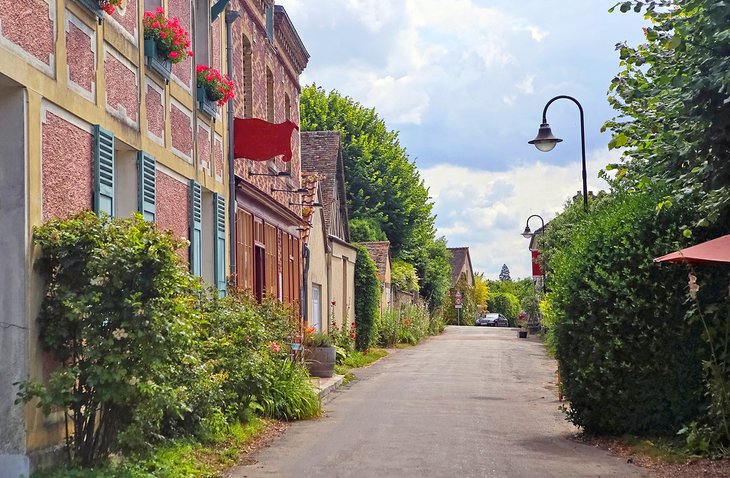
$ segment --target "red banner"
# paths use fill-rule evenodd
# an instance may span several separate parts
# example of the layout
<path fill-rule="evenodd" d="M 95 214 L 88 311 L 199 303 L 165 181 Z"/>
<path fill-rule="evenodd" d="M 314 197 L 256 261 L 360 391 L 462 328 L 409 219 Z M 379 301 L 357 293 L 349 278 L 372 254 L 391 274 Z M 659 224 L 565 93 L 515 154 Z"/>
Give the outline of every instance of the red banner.
<path fill-rule="evenodd" d="M 532 273 L 533 277 L 543 276 L 544 273 L 538 260 L 540 256 L 540 251 L 536 250 L 531 250 L 532 258 Z"/>
<path fill-rule="evenodd" d="M 279 124 L 275 124 L 256 118 L 235 118 L 234 125 L 234 157 L 262 161 L 266 161 L 283 155 L 283 161 L 289 162 L 292 158 L 291 136 L 294 131 L 299 129 L 295 122 L 289 121 Z"/>

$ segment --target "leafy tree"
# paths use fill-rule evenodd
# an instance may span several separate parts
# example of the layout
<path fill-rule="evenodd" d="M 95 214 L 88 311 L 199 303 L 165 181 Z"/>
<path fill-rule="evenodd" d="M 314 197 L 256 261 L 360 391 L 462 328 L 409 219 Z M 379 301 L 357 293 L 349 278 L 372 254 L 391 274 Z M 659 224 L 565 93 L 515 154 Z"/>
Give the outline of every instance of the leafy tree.
<path fill-rule="evenodd" d="M 652 0 L 648 1 L 625 1 L 618 4 L 622 12 L 643 10 L 653 25 L 645 30 L 646 42 L 634 48 L 624 44 L 617 45 L 623 69 L 611 83 L 609 101 L 620 114 L 604 125 L 614 133 L 609 148 L 625 148 L 622 163 L 609 165 L 607 169 L 618 169 L 617 179 L 637 188 L 646 188 L 650 183 L 669 186 L 666 195 L 658 202 L 661 207 L 677 202 L 696 205 L 698 214 L 693 223 L 701 226 L 729 223 L 730 197 L 730 80 L 726 72 L 730 69 L 730 36 L 728 30 L 730 11 L 726 2 L 714 0 Z"/>
<path fill-rule="evenodd" d="M 484 277 L 484 273 L 474 273 L 474 287 L 475 301 L 477 308 L 483 310 L 483 311 L 487 310 L 487 300 L 489 293 L 489 286 L 488 282 Z"/>
<path fill-rule="evenodd" d="M 446 239 L 442 237 L 427 245 L 425 249 L 425 254 L 416 258 L 415 263 L 419 277 L 422 277 L 421 290 L 421 294 L 428 301 L 431 312 L 435 312 L 439 308 L 443 306 L 451 286 L 451 255 L 446 246 Z"/>
<path fill-rule="evenodd" d="M 391 268 L 391 281 L 399 290 L 411 292 L 419 292 L 418 275 L 414 266 L 400 259 L 396 259 L 392 261 Z"/>
<path fill-rule="evenodd" d="M 352 242 L 370 242 L 387 240 L 387 237 L 380 227 L 379 222 L 371 218 L 363 217 L 361 218 L 353 218 L 349 220 L 350 234 Z"/>
<path fill-rule="evenodd" d="M 449 298 L 445 305 L 444 316 L 446 323 L 456 325 L 460 316 L 460 325 L 472 325 L 477 312 L 476 304 L 475 300 L 474 287 L 469 284 L 466 274 L 462 273 L 452 293 L 448 296 Z M 458 290 L 462 295 L 461 303 L 462 307 L 459 314 L 455 306 L 455 294 Z"/>
<path fill-rule="evenodd" d="M 511 281 L 510 273 L 509 269 L 506 264 L 503 264 L 499 276 L 499 280 L 503 282 L 506 282 Z"/>
<path fill-rule="evenodd" d="M 342 139 L 348 207 L 353 227 L 353 240 L 381 238 L 381 230 L 390 242 L 393 256 L 415 265 L 421 280 L 421 288 L 429 299 L 432 310 L 440 305 L 448 288 L 443 287 L 443 278 L 449 279 L 450 270 L 438 269 L 449 257 L 435 237 L 435 217 L 432 211 L 433 203 L 415 165 L 399 142 L 398 133 L 390 130 L 373 109 L 366 108 L 351 98 L 343 96 L 334 90 L 328 94 L 320 87 L 311 84 L 303 90 L 301 98 L 301 126 L 303 131 L 332 130 L 339 131 Z M 430 265 L 433 260 L 437 266 Z"/>

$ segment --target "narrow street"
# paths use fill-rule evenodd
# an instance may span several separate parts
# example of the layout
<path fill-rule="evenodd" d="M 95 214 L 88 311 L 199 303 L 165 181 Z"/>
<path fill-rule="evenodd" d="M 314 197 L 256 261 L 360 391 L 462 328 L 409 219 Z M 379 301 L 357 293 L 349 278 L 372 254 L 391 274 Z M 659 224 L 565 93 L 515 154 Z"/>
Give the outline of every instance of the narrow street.
<path fill-rule="evenodd" d="M 320 419 L 292 424 L 282 437 L 252 457 L 257 463 L 232 469 L 229 476 L 236 478 L 278 477 L 569 477 L 646 476 L 642 470 L 602 451 L 567 439 L 575 431 L 560 412 L 555 383 L 555 363 L 545 355 L 542 344 L 534 340 L 517 339 L 517 330 L 504 328 L 449 327 L 443 335 L 435 337 L 416 347 L 400 350 L 370 367 L 357 371 L 358 381 L 335 393 L 334 398 L 325 405 L 325 415 Z"/>

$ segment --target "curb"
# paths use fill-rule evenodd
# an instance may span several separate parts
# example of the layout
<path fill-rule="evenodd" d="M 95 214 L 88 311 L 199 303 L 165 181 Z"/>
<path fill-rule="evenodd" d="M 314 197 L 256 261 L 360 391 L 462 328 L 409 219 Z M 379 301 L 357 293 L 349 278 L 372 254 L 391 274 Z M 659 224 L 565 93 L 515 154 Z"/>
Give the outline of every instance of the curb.
<path fill-rule="evenodd" d="M 315 388 L 321 401 L 326 397 L 332 392 L 339 388 L 343 383 L 344 379 L 344 375 L 333 375 L 332 377 L 326 378 L 317 378 L 315 377 L 311 378 L 313 387 Z"/>

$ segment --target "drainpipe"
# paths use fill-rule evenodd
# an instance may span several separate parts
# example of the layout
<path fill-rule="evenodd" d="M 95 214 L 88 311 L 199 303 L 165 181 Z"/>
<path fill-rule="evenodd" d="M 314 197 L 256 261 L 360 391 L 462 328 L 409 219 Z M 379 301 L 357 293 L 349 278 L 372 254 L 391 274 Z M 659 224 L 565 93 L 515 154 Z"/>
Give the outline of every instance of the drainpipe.
<path fill-rule="evenodd" d="M 234 168 L 235 164 L 234 147 L 234 106 L 233 99 L 228 99 L 228 116 L 227 120 L 228 130 L 228 163 L 229 185 L 229 231 L 230 255 L 229 259 L 230 274 L 233 278 L 236 273 L 236 192 L 235 173 Z M 225 19 L 227 39 L 226 56 L 227 54 L 227 73 L 229 78 L 233 78 L 233 51 L 232 47 L 233 41 L 233 23 L 241 16 L 238 11 L 228 10 L 225 14 Z"/>
<path fill-rule="evenodd" d="M 308 277 L 310 262 L 310 252 L 308 245 L 304 244 L 302 251 L 302 255 L 304 264 L 303 267 L 303 282 L 301 292 L 300 311 L 304 321 L 308 326 L 308 308 L 307 304 L 308 294 Z"/>

